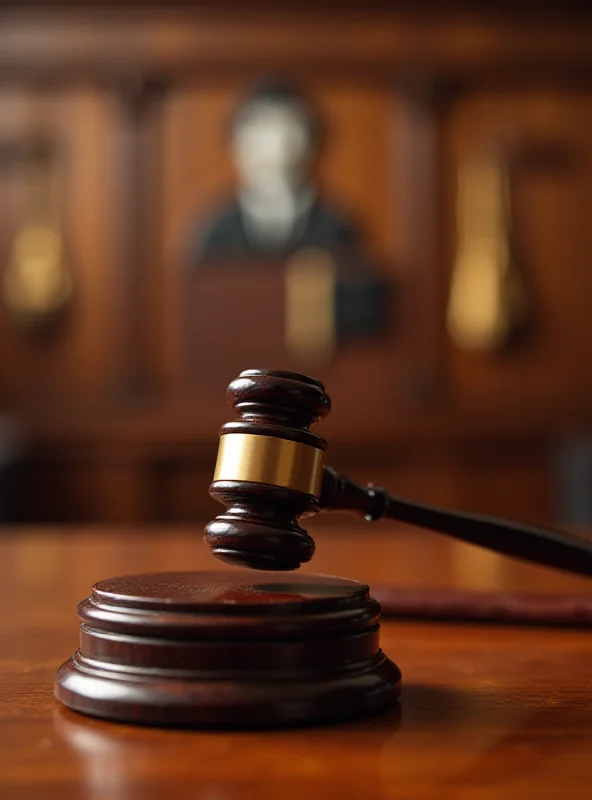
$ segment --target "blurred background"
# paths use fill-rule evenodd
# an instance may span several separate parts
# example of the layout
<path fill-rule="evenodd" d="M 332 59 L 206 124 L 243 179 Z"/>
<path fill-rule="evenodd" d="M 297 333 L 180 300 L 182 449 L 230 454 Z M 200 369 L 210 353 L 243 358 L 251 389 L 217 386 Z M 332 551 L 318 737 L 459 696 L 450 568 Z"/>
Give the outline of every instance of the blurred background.
<path fill-rule="evenodd" d="M 175 522 L 207 519 L 217 508 L 207 494 L 216 456 L 218 427 L 232 415 L 225 401 L 226 386 L 243 368 L 288 368 L 320 378 L 333 399 L 333 411 L 318 431 L 329 440 L 330 463 L 356 480 L 380 482 L 395 493 L 438 504 L 546 523 L 592 524 L 592 25 L 583 4 L 562 2 L 555 11 L 518 2 L 445 3 L 330 2 L 140 2 L 61 4 L 5 3 L 0 13 L 0 520 L 14 522 Z"/>

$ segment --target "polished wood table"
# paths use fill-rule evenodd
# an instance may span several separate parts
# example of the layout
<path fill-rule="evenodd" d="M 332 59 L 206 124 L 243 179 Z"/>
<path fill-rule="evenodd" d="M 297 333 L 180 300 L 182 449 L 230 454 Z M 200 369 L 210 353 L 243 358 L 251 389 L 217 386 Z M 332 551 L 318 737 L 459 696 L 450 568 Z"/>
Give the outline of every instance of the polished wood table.
<path fill-rule="evenodd" d="M 75 608 L 95 580 L 130 572 L 222 568 L 201 543 L 200 527 L 160 529 L 13 529 L 0 532 L 0 798 L 4 800 L 70 798 L 97 800 L 191 798 L 196 800 L 364 798 L 391 800 L 453 798 L 459 800 L 592 797 L 592 637 L 589 630 L 454 623 L 383 621 L 382 646 L 403 670 L 404 689 L 400 706 L 376 717 L 346 724 L 267 732 L 210 732 L 161 730 L 110 723 L 80 716 L 59 706 L 51 694 L 55 670 L 77 647 L 78 625 Z M 592 583 L 519 563 L 441 537 L 389 524 L 323 526 L 319 519 L 316 530 L 318 553 L 305 570 L 338 574 L 374 584 L 559 592 L 592 592 Z"/>

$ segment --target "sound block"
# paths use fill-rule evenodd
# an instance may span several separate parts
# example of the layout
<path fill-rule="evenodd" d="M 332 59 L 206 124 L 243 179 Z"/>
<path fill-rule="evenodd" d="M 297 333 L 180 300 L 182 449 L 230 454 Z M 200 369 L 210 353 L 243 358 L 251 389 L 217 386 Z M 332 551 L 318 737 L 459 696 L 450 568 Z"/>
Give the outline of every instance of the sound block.
<path fill-rule="evenodd" d="M 350 718 L 371 713 L 396 702 L 400 689 L 400 670 L 379 650 L 379 606 L 363 583 L 329 576 L 257 573 L 248 569 L 217 573 L 197 572 L 155 573 L 114 578 L 98 582 L 77 609 L 81 620 L 80 649 L 58 670 L 54 690 L 58 701 L 79 712 L 112 720 L 162 726 L 245 728 L 282 726 Z"/>

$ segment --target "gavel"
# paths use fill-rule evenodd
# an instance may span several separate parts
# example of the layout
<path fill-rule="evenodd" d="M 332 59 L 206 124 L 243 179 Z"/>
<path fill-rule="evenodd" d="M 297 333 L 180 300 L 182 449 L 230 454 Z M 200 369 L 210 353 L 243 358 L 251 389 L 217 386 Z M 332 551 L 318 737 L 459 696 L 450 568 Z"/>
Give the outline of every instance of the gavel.
<path fill-rule="evenodd" d="M 311 425 L 329 413 L 331 402 L 323 384 L 313 378 L 294 372 L 261 369 L 244 371 L 228 386 L 228 397 L 239 418 L 222 426 L 218 456 L 210 495 L 225 505 L 227 510 L 206 525 L 204 539 L 216 557 L 226 562 L 260 570 L 295 570 L 313 557 L 315 542 L 300 525 L 299 519 L 326 510 L 359 512 L 369 521 L 388 518 L 446 534 L 460 540 L 527 561 L 586 576 L 592 575 L 592 542 L 576 535 L 495 518 L 432 507 L 394 496 L 382 487 L 371 484 L 359 486 L 323 463 L 327 444 L 323 438 L 309 429 Z"/>
<path fill-rule="evenodd" d="M 165 572 L 121 576 L 99 581 L 79 607 L 80 647 L 57 672 L 54 691 L 58 700 L 75 711 L 130 723 L 207 727 L 254 728 L 339 720 L 369 714 L 396 704 L 401 688 L 401 670 L 380 648 L 380 604 L 370 595 L 370 587 L 358 581 L 323 575 L 265 575 L 248 569 L 217 572 Z M 360 487 L 324 464 L 326 442 L 309 427 L 330 411 L 330 401 L 321 383 L 304 375 L 276 370 L 247 370 L 229 385 L 229 396 L 239 418 L 223 426 L 211 494 L 226 505 L 226 511 L 206 526 L 205 539 L 219 559 L 259 570 L 295 570 L 314 555 L 314 542 L 298 522 L 303 517 L 325 509 L 360 511 L 369 521 L 387 517 L 439 531 L 505 554 L 584 575 L 592 575 L 592 543 L 574 536 L 494 519 L 432 508 L 396 498 L 379 486 Z"/>

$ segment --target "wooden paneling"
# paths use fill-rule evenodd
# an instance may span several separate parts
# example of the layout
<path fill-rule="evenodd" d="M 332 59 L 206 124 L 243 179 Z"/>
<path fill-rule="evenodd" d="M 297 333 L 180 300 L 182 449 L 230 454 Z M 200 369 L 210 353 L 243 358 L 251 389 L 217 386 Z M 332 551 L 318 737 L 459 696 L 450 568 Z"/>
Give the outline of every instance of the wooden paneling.
<path fill-rule="evenodd" d="M 563 434 L 592 427 L 591 327 L 588 309 L 592 280 L 588 264 L 592 235 L 587 216 L 592 200 L 592 31 L 564 8 L 553 24 L 519 4 L 498 14 L 470 12 L 456 4 L 436 13 L 396 13 L 380 2 L 363 11 L 324 1 L 314 8 L 282 10 L 225 3 L 225 9 L 174 3 L 165 11 L 131 2 L 124 13 L 118 8 L 3 13 L 0 30 L 0 141 L 21 139 L 38 127 L 55 137 L 61 148 L 65 230 L 76 287 L 72 311 L 55 335 L 36 342 L 21 336 L 0 311 L 0 402 L 18 412 L 30 434 L 22 505 L 24 515 L 35 519 L 185 519 L 210 512 L 207 488 L 218 426 L 228 415 L 223 398 L 230 360 L 207 329 L 193 343 L 182 323 L 183 304 L 192 298 L 185 258 L 191 226 L 232 189 L 233 174 L 224 136 L 228 116 L 244 89 L 259 77 L 276 73 L 300 84 L 325 117 L 329 135 L 318 169 L 323 194 L 359 222 L 374 263 L 396 281 L 393 331 L 376 340 L 350 343 L 331 363 L 317 368 L 285 360 L 280 366 L 311 370 L 327 383 L 335 408 L 323 428 L 339 468 L 424 500 L 542 521 L 555 513 L 552 450 Z M 500 137 L 509 142 L 516 159 L 512 183 L 516 230 L 532 306 L 532 323 L 512 348 L 491 356 L 469 355 L 452 346 L 444 321 L 455 247 L 457 167 L 467 153 Z M 18 217 L 18 176 L 0 173 L 0 252 L 4 255 Z M 280 338 L 281 288 L 266 300 L 274 304 L 274 330 L 260 328 L 284 361 Z M 204 365 L 191 376 L 183 355 L 188 346 L 200 349 Z M 244 289 L 256 325 L 262 314 L 254 289 Z M 222 299 L 216 320 L 223 323 L 228 308 Z M 560 159 L 540 157 L 554 151 Z"/>
<path fill-rule="evenodd" d="M 512 161 L 510 178 L 516 243 L 516 268 L 523 273 L 529 304 L 528 320 L 523 334 L 505 351 L 488 356 L 466 354 L 451 346 L 447 357 L 453 400 L 468 409 L 481 409 L 484 415 L 540 416 L 552 427 L 589 417 L 592 382 L 592 364 L 586 354 L 592 352 L 592 328 L 589 305 L 592 294 L 592 272 L 589 267 L 592 236 L 587 212 L 592 184 L 592 103 L 590 95 L 533 87 L 530 91 L 479 92 L 460 99 L 449 116 L 447 131 L 448 152 L 447 201 L 444 209 L 454 249 L 456 171 L 461 160 L 476 150 L 499 143 L 505 145 Z"/>
<path fill-rule="evenodd" d="M 117 337 L 123 313 L 119 303 L 121 266 L 118 262 L 116 217 L 118 197 L 114 172 L 116 128 L 112 97 L 88 89 L 62 89 L 45 92 L 16 87 L 0 90 L 0 142 L 8 146 L 25 141 L 36 135 L 48 137 L 57 147 L 61 214 L 65 243 L 65 260 L 74 280 L 74 301 L 71 309 L 58 329 L 45 336 L 29 335 L 12 320 L 3 304 L 0 308 L 0 395 L 18 408 L 37 407 L 41 404 L 87 402 L 100 399 L 109 391 L 117 352 Z M 3 262 L 0 269 L 6 269 L 7 258 L 15 228 L 22 220 L 22 165 L 6 162 L 0 182 L 2 202 L 5 212 L 0 220 L 0 238 Z"/>
<path fill-rule="evenodd" d="M 163 219 L 163 263 L 167 265 L 165 291 L 166 301 L 161 308 L 165 316 L 165 335 L 162 352 L 163 367 L 167 382 L 177 388 L 183 383 L 183 346 L 181 341 L 184 288 L 188 280 L 188 262 L 191 242 L 197 234 L 196 227 L 202 219 L 204 223 L 213 207 L 231 193 L 233 184 L 232 165 L 226 149 L 227 123 L 239 89 L 232 83 L 177 88 L 168 95 L 163 108 L 162 159 L 163 193 L 162 197 Z M 202 347 L 203 343 L 196 343 L 195 347 Z"/>
<path fill-rule="evenodd" d="M 323 193 L 359 223 L 370 254 L 389 272 L 393 272 L 399 259 L 400 215 L 401 196 L 392 190 L 401 165 L 396 161 L 401 149 L 402 132 L 396 114 L 399 99 L 393 85 L 367 82 L 317 80 L 308 90 L 312 98 L 326 119 L 327 129 L 327 142 L 319 161 L 319 182 Z"/>

